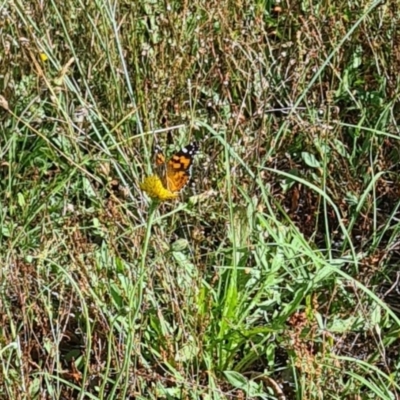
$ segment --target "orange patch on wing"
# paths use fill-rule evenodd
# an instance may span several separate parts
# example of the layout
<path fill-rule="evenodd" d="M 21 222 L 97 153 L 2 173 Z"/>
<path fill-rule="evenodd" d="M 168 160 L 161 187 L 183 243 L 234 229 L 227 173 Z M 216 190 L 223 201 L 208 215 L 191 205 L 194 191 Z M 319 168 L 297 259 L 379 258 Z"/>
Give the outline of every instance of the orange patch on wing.
<path fill-rule="evenodd" d="M 181 172 L 176 172 L 175 171 L 173 175 L 167 175 L 167 188 L 172 192 L 177 192 L 181 190 L 188 182 L 190 178 L 190 175 L 185 171 L 179 171 Z"/>
<path fill-rule="evenodd" d="M 169 162 L 168 165 L 172 164 L 172 168 L 177 169 L 183 169 L 185 170 L 189 168 L 192 163 L 193 160 L 191 158 L 182 156 L 173 156 Z"/>

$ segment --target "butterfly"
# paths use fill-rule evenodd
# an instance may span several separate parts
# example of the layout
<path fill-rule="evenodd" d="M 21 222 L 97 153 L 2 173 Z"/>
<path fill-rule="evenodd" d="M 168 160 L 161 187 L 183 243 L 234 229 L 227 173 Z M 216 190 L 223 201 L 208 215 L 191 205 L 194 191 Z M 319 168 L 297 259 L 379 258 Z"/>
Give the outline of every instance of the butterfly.
<path fill-rule="evenodd" d="M 191 169 L 194 159 L 194 158 L 199 151 L 199 146 L 197 142 L 193 142 L 188 145 L 176 153 L 166 162 L 166 159 L 159 145 L 155 147 L 155 163 L 158 174 L 165 189 L 166 189 L 173 193 L 181 191 L 188 183 L 191 177 Z"/>

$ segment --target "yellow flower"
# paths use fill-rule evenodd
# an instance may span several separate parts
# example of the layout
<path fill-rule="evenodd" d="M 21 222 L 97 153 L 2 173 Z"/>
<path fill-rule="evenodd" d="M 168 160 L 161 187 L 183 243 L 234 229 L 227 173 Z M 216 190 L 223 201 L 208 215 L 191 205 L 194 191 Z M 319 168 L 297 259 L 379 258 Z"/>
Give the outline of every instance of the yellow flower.
<path fill-rule="evenodd" d="M 140 184 L 140 188 L 145 192 L 152 198 L 160 201 L 164 201 L 177 198 L 178 194 L 172 192 L 164 187 L 159 176 L 155 175 L 144 178 L 144 182 Z"/>

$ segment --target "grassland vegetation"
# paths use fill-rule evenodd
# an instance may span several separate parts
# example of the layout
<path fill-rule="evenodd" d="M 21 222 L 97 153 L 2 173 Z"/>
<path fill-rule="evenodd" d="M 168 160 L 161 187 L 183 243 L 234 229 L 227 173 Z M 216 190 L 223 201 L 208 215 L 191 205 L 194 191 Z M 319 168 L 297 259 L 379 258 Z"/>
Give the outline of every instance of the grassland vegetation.
<path fill-rule="evenodd" d="M 400 399 L 400 292 L 399 187 L 400 5 L 398 1 L 285 1 L 276 4 L 268 0 L 116 1 L 49 0 L 45 2 L 0 1 L 0 331 L 0 399 Z M 139 188 L 145 178 L 154 174 L 153 148 L 159 144 L 169 157 L 194 140 L 202 150 L 194 162 L 192 183 L 177 196 L 168 193 L 163 202 L 151 199 Z"/>

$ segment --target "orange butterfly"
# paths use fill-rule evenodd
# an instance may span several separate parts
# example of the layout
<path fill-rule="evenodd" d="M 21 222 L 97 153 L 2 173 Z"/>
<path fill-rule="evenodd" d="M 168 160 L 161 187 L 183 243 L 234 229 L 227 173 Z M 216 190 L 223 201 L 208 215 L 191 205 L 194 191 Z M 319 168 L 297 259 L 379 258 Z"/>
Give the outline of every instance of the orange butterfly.
<path fill-rule="evenodd" d="M 166 189 L 173 193 L 178 192 L 184 188 L 190 180 L 191 174 L 191 169 L 195 155 L 199 152 L 199 147 L 197 142 L 193 142 L 183 148 L 172 156 L 170 160 L 167 163 L 163 152 L 159 146 L 155 146 L 155 162 L 158 174 L 165 189 Z"/>

